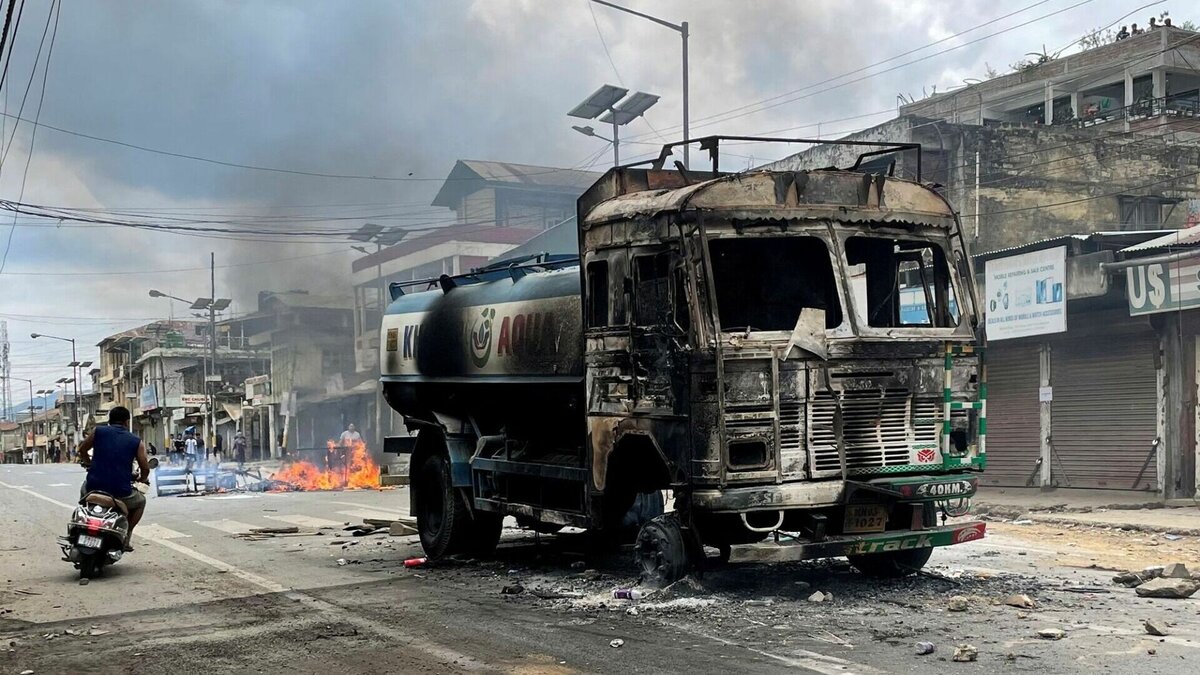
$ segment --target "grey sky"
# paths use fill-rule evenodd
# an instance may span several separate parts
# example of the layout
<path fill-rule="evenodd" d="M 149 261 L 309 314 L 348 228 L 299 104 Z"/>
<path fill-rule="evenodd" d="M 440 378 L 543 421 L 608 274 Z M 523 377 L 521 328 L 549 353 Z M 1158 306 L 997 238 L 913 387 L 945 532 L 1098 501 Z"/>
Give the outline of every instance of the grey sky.
<path fill-rule="evenodd" d="M 568 167 L 611 161 L 603 142 L 574 133 L 565 112 L 602 82 L 617 82 L 585 0 L 302 1 L 64 0 L 40 121 L 96 136 L 233 162 L 323 172 L 441 179 L 457 158 L 493 159 Z M 1025 2 L 627 0 L 636 9 L 691 24 L 692 133 L 756 133 L 820 122 L 824 136 L 885 121 L 889 114 L 837 122 L 831 120 L 896 108 L 896 96 L 960 85 L 964 78 L 984 76 L 985 62 L 1002 71 L 1027 52 L 1058 48 L 1146 3 L 1097 0 L 982 41 L 845 87 L 820 92 L 844 79 L 801 92 L 809 97 L 714 125 L 706 117 L 811 85 L 1035 4 Z M 346 287 L 350 256 L 347 243 L 257 244 L 101 227 L 37 226 L 22 216 L 0 284 L 0 313 L 14 338 L 14 375 L 37 377 L 40 389 L 65 374 L 70 346 L 28 339 L 31 330 L 75 336 L 85 343 L 169 311 L 167 303 L 146 296 L 152 286 L 180 296 L 208 295 L 206 271 L 78 277 L 64 274 L 204 267 L 212 250 L 221 265 L 321 254 L 304 260 L 218 270 L 218 295 L 233 295 L 244 311 L 260 288 L 338 291 Z M 361 217 L 388 224 L 409 225 L 446 218 L 427 206 L 437 181 L 391 182 L 325 179 L 229 168 L 137 151 L 40 128 L 23 201 L 56 206 L 200 213 Z M 679 37 L 669 30 L 600 6 L 592 8 L 624 86 L 660 94 L 660 104 L 626 129 L 629 140 L 645 144 L 679 136 Z M 51 0 L 28 0 L 1 104 L 15 116 Z M 1047 0 L 1019 14 L 873 70 L 910 61 L 1074 5 L 1081 0 Z M 23 124 L 0 174 L 0 197 L 16 201 L 29 145 L 29 124 Z M 741 162 L 762 164 L 781 150 L 747 148 Z M 1133 20 L 1186 5 L 1163 2 L 1137 12 Z M 42 77 L 38 72 L 23 116 L 32 118 Z M 629 144 L 622 159 L 653 151 L 653 145 Z M 0 212 L 0 251 L 12 220 Z M 788 134 L 816 135 L 814 125 Z"/>

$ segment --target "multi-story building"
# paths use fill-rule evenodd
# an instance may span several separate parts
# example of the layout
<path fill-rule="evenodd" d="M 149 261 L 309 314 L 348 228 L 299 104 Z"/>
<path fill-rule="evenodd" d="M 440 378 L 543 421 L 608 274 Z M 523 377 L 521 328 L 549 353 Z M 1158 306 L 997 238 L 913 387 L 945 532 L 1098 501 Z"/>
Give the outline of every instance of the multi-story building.
<path fill-rule="evenodd" d="M 1195 432 L 1196 352 L 1193 337 L 1200 327 L 1169 314 L 1134 312 L 1126 301 L 1125 256 L 1166 255 L 1177 245 L 1171 237 L 1155 239 L 1200 220 L 1200 174 L 1196 164 L 1200 123 L 1200 34 L 1168 26 L 1061 58 L 1042 58 L 1012 73 L 901 105 L 898 118 L 849 136 L 848 140 L 921 144 L 923 152 L 899 151 L 866 157 L 857 167 L 872 173 L 917 178 L 935 183 L 961 214 L 964 236 L 972 246 L 988 330 L 988 469 L 982 480 L 993 485 L 1150 490 L 1168 497 L 1195 495 L 1200 454 Z M 820 145 L 772 164 L 772 168 L 800 170 L 854 165 L 864 147 Z"/>
<path fill-rule="evenodd" d="M 244 403 L 242 430 L 247 432 L 252 457 L 279 456 L 280 440 L 289 449 L 324 446 L 325 441 L 340 434 L 344 423 L 352 421 L 363 427 L 367 415 L 345 407 L 327 410 L 331 396 L 343 394 L 362 383 L 355 376 L 353 346 L 353 301 L 348 297 L 315 295 L 304 291 L 272 292 L 259 292 L 257 310 L 246 316 L 223 322 L 220 328 L 244 341 L 247 347 L 269 355 L 269 368 L 238 379 L 240 398 Z"/>

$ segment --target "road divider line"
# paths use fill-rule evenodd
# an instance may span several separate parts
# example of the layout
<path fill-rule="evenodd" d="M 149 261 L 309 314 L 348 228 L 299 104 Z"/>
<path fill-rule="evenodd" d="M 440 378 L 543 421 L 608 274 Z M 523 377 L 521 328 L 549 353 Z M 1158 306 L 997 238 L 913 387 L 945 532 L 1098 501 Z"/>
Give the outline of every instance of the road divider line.
<path fill-rule="evenodd" d="M 405 516 L 397 512 L 389 512 L 370 509 L 356 509 L 352 510 L 337 511 L 338 514 L 349 516 L 356 518 L 378 520 L 389 520 L 394 521 L 403 519 Z"/>
<path fill-rule="evenodd" d="M 227 519 L 222 519 L 213 521 L 194 521 L 195 523 L 208 528 L 224 532 L 228 534 L 250 533 L 252 529 L 261 526 L 248 524 Z"/>
<path fill-rule="evenodd" d="M 447 666 L 453 664 L 456 669 L 476 671 L 492 669 L 487 665 L 475 658 L 447 647 L 411 636 L 398 635 L 394 625 L 361 617 L 338 605 L 292 589 L 267 578 L 197 551 L 170 539 L 155 535 L 153 531 L 147 536 L 140 528 L 135 534 L 156 544 L 226 573 L 270 593 L 278 593 L 322 613 L 327 617 L 338 615 L 341 621 L 353 625 L 382 639 L 400 640 L 407 646 L 418 649 L 445 661 Z M 0 487 L 14 489 L 66 509 L 74 509 L 76 505 L 59 501 L 36 492 L 25 486 L 16 486 L 0 481 Z"/>
<path fill-rule="evenodd" d="M 267 515 L 263 517 L 303 527 L 307 527 L 317 529 L 321 528 L 342 527 L 344 521 L 337 521 L 297 514 L 292 515 Z"/>

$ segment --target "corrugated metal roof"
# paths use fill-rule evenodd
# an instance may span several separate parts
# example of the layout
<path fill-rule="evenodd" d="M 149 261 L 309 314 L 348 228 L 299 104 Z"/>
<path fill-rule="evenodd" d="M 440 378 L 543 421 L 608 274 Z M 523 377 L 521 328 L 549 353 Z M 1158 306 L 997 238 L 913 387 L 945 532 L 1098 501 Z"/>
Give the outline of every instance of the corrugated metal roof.
<path fill-rule="evenodd" d="M 1124 248 L 1122 252 L 1128 253 L 1175 247 L 1188 247 L 1200 244 L 1200 225 L 1195 225 L 1190 227 L 1174 231 L 1162 236 Z"/>
<path fill-rule="evenodd" d="M 479 183 L 499 183 L 529 189 L 537 189 L 549 192 L 563 192 L 580 194 L 603 175 L 589 171 L 481 160 L 458 160 L 431 203 L 435 206 L 456 207 L 460 198 L 479 189 Z"/>
<path fill-rule="evenodd" d="M 1018 245 L 977 254 L 972 257 L 976 260 L 987 260 L 1051 247 L 1055 245 L 1074 241 L 1085 242 L 1094 242 L 1098 244 L 1120 245 L 1122 240 L 1135 242 L 1156 237 L 1161 235 L 1167 230 L 1139 230 L 1135 231 L 1104 231 L 1091 233 L 1062 235 L 1034 241 Z"/>

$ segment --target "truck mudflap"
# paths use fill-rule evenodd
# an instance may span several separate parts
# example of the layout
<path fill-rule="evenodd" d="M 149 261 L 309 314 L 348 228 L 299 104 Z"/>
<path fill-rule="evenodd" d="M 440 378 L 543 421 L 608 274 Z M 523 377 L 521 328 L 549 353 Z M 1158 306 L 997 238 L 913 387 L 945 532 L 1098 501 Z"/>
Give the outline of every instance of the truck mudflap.
<path fill-rule="evenodd" d="M 758 563 L 799 561 L 813 559 L 886 552 L 953 545 L 981 539 L 985 536 L 986 524 L 977 520 L 961 523 L 932 527 L 921 530 L 908 530 L 858 535 L 847 535 L 816 542 L 805 540 L 791 540 L 769 541 L 751 544 L 732 545 L 729 558 L 730 562 Z"/>

